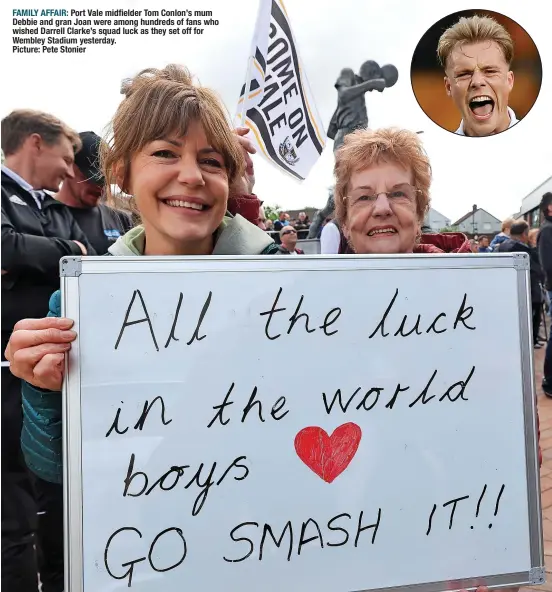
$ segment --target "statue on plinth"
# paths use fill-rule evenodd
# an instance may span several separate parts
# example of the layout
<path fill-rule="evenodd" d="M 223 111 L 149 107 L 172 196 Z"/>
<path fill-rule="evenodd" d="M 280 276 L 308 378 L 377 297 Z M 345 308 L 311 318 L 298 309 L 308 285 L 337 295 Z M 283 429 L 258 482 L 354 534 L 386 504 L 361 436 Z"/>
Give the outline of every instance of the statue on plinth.
<path fill-rule="evenodd" d="M 331 119 L 327 134 L 329 138 L 334 140 L 334 154 L 342 145 L 346 135 L 357 129 L 368 127 L 368 118 L 366 104 L 365 93 L 374 90 L 381 92 L 386 88 L 393 86 L 398 80 L 398 70 L 391 64 L 380 67 L 374 60 L 368 60 L 362 64 L 358 76 L 349 68 L 344 68 L 336 82 L 335 87 L 338 93 L 338 105 Z M 316 213 L 309 230 L 309 238 L 317 238 L 321 226 L 324 220 L 332 214 L 334 209 L 333 189 L 324 207 Z"/>

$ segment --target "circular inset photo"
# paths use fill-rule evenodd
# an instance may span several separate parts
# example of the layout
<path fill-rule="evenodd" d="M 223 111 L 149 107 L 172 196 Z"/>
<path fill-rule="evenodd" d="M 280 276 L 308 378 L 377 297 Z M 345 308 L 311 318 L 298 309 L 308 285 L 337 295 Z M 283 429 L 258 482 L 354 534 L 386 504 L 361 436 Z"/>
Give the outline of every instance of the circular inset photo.
<path fill-rule="evenodd" d="M 459 135 L 475 137 L 489 136 L 505 131 L 515 125 L 528 114 L 538 97 L 542 78 L 542 65 L 537 47 L 525 29 L 507 16 L 492 11 L 480 10 L 468 10 L 451 14 L 438 21 L 423 35 L 414 52 L 411 68 L 411 80 L 414 93 L 421 108 L 433 122 L 445 129 Z"/>

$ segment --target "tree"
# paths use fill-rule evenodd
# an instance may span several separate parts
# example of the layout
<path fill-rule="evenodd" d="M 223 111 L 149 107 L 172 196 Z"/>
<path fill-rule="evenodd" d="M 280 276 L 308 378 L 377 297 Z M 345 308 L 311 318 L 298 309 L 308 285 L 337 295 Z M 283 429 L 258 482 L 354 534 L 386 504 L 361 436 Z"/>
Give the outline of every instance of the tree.
<path fill-rule="evenodd" d="M 277 205 L 272 206 L 270 205 L 263 204 L 266 219 L 270 219 L 274 221 L 278 219 L 280 214 L 282 210 L 281 206 Z"/>
<path fill-rule="evenodd" d="M 441 233 L 458 232 L 459 231 L 457 227 L 452 226 L 448 226 L 439 230 L 440 234 Z"/>

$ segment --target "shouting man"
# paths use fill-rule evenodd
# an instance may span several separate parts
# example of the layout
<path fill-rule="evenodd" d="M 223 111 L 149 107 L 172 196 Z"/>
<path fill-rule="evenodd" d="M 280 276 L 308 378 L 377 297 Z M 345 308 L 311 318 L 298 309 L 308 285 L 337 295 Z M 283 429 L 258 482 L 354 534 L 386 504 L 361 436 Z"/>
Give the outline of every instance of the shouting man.
<path fill-rule="evenodd" d="M 439 60 L 445 71 L 445 89 L 460 112 L 462 120 L 456 134 L 475 137 L 480 137 L 500 133 L 517 123 L 516 116 L 507 103 L 514 84 L 514 75 L 510 68 L 514 52 L 513 41 L 507 30 L 493 19 L 489 17 L 474 16 L 470 18 L 462 17 L 458 22 L 443 33 L 439 41 L 437 52 Z"/>

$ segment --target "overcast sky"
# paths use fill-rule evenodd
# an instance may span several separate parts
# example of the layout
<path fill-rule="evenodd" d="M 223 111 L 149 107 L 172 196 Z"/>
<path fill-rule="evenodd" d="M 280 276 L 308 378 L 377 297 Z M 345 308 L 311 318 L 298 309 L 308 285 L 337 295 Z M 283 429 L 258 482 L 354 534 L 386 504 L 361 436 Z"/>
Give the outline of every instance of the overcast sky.
<path fill-rule="evenodd" d="M 450 13 L 475 7 L 470 2 L 451 0 L 445 3 L 427 0 L 392 0 L 382 1 L 349 0 L 309 2 L 305 0 L 286 0 L 285 4 L 318 110 L 326 128 L 336 105 L 335 81 L 342 67 L 358 69 L 364 60 L 373 59 L 382 64 L 393 63 L 399 68 L 399 81 L 392 89 L 366 95 L 370 127 L 401 126 L 415 131 L 424 130 L 423 139 L 433 167 L 432 206 L 451 219 L 459 218 L 476 204 L 502 219 L 519 210 L 522 198 L 552 175 L 552 48 L 548 21 L 542 15 L 542 0 L 490 0 L 481 8 L 499 11 L 520 23 L 533 38 L 541 54 L 544 76 L 540 95 L 532 110 L 524 120 L 506 133 L 481 139 L 459 137 L 443 130 L 428 119 L 418 105 L 411 88 L 409 73 L 411 58 L 419 38 L 434 22 Z M 185 64 L 204 84 L 217 90 L 233 116 L 244 79 L 257 8 L 257 0 L 208 0 L 185 3 L 169 0 L 157 3 L 127 0 L 73 3 L 74 8 L 139 8 L 212 10 L 220 25 L 206 29 L 202 36 L 118 37 L 116 46 L 89 46 L 84 55 L 12 54 L 12 8 L 21 6 L 7 3 L 2 9 L 3 90 L 0 96 L 0 113 L 3 117 L 14 108 L 35 108 L 53 113 L 79 131 L 92 130 L 101 135 L 120 101 L 120 81 L 146 67 L 161 67 L 170 62 Z M 255 160 L 257 183 L 254 191 L 267 203 L 292 208 L 324 205 L 333 177 L 332 143 L 330 139 L 325 150 L 306 181 L 300 183 L 286 176 L 257 156 Z M 51 3 L 41 0 L 32 3 L 32 8 L 51 8 Z"/>

